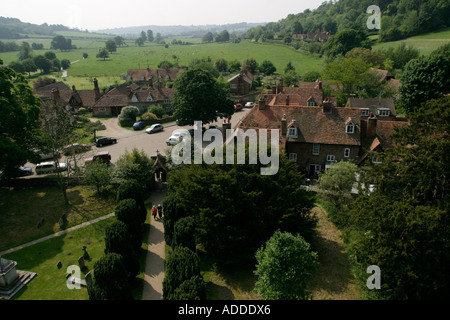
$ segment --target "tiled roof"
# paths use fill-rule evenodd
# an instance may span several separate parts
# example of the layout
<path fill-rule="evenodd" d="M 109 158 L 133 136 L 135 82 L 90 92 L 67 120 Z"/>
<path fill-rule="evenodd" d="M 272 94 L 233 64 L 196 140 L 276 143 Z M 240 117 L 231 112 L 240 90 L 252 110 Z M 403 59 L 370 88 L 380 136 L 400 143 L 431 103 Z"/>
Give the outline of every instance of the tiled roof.
<path fill-rule="evenodd" d="M 390 111 L 391 115 L 395 115 L 396 113 L 394 102 L 395 101 L 391 98 L 349 98 L 347 102 L 347 106 L 349 107 L 356 108 L 369 108 L 370 112 L 371 112 L 375 115 L 377 115 L 377 108 L 386 108 L 390 109 Z"/>
<path fill-rule="evenodd" d="M 108 94 L 103 96 L 99 99 L 95 105 L 95 107 L 124 107 L 129 105 L 129 100 L 127 96 L 122 94 L 112 95 L 114 94 Z"/>
<path fill-rule="evenodd" d="M 260 100 L 263 99 L 267 105 L 273 106 L 286 105 L 288 104 L 294 106 L 307 106 L 309 101 L 314 101 L 317 106 L 322 106 L 324 98 L 322 90 L 317 87 L 283 87 L 281 93 L 275 94 L 260 94 Z M 336 107 L 335 99 L 330 100 Z"/>
<path fill-rule="evenodd" d="M 186 70 L 187 69 L 178 69 L 174 68 L 166 69 L 152 69 L 146 68 L 148 69 L 129 69 L 127 72 L 127 77 L 132 80 L 137 81 L 143 80 L 147 80 L 151 79 L 155 81 L 159 79 L 159 78 L 163 80 L 167 80 L 167 76 L 169 81 L 174 81 L 177 79 L 179 72 Z"/>
<path fill-rule="evenodd" d="M 359 146 L 361 144 L 360 121 L 360 110 L 352 108 L 332 108 L 331 114 L 324 114 L 322 107 L 274 106 L 276 107 L 268 106 L 261 110 L 257 107 L 253 108 L 241 122 L 240 128 L 245 129 L 251 128 L 270 129 L 281 129 L 281 120 L 284 114 L 289 124 L 294 119 L 298 130 L 298 139 L 289 139 L 289 141 L 312 143 L 347 145 L 355 145 Z M 346 122 L 349 118 L 353 119 L 356 125 L 355 133 L 351 134 L 346 133 Z"/>

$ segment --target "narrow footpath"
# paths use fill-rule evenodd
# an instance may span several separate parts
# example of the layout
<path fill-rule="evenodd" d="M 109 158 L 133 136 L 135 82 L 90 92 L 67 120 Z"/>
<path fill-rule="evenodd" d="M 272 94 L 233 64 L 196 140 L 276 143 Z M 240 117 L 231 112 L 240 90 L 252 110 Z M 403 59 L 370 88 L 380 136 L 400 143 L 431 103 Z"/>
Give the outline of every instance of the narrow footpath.
<path fill-rule="evenodd" d="M 145 265 L 145 271 L 143 291 L 142 296 L 142 300 L 162 300 L 162 283 L 164 279 L 165 244 L 164 235 L 164 229 L 163 222 L 158 218 L 155 220 L 151 215 L 151 219 L 148 242 L 148 250 Z M 152 204 L 157 206 L 159 204 L 163 205 L 163 201 L 166 194 L 165 190 L 162 191 L 156 190 L 151 193 L 149 200 Z"/>

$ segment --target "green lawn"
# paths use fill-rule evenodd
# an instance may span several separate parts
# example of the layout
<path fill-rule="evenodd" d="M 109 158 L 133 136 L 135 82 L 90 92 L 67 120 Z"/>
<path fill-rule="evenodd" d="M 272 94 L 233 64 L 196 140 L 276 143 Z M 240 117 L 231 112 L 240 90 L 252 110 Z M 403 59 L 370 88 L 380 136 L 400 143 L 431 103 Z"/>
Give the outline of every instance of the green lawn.
<path fill-rule="evenodd" d="M 92 270 L 94 263 L 104 254 L 104 236 L 105 228 L 116 218 L 112 217 L 92 225 L 73 231 L 69 233 L 23 249 L 4 256 L 4 257 L 18 262 L 17 270 L 31 271 L 37 273 L 37 276 L 18 293 L 13 300 L 89 300 L 87 290 L 84 286 L 79 289 L 68 289 L 65 278 L 68 266 L 73 265 L 78 265 L 78 258 L 83 255 L 83 246 L 87 247 L 86 249 L 92 259 L 86 262 L 87 269 L 83 270 L 80 275 L 83 280 L 86 273 Z M 150 225 L 150 215 L 148 214 L 144 227 L 143 240 L 141 253 L 139 259 L 141 267 L 135 282 L 132 286 L 133 299 L 138 300 L 142 298 L 143 283 L 148 243 L 148 233 Z M 56 266 L 60 260 L 63 266 L 60 270 Z M 148 212 L 152 205 L 150 202 L 146 205 Z"/>
<path fill-rule="evenodd" d="M 68 188 L 67 193 L 70 204 L 65 206 L 61 191 L 56 187 L 40 187 L 21 189 L 4 188 L 0 189 L 0 239 L 0 252 L 19 245 L 51 234 L 60 231 L 59 225 L 58 221 L 63 214 L 67 215 L 68 223 L 67 228 L 71 227 L 90 220 L 94 218 L 108 214 L 114 211 L 115 205 L 115 197 L 105 198 L 97 196 L 94 188 L 89 186 L 77 186 Z M 43 224 L 39 229 L 37 225 L 41 218 L 45 219 Z"/>
<path fill-rule="evenodd" d="M 442 31 L 424 34 L 397 41 L 376 44 L 373 48 L 376 49 L 381 49 L 381 50 L 393 47 L 394 49 L 402 43 L 419 49 L 420 53 L 424 55 L 427 55 L 437 48 L 450 42 L 450 27 Z"/>

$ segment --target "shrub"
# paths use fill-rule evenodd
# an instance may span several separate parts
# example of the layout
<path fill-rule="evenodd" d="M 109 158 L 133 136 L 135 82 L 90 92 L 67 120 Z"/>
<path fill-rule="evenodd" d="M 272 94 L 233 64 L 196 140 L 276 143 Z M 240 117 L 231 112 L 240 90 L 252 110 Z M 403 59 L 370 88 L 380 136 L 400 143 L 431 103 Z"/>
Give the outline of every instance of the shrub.
<path fill-rule="evenodd" d="M 136 277 L 139 272 L 140 266 L 139 261 L 137 256 L 132 248 L 131 240 L 131 236 L 128 232 L 127 227 L 122 221 L 116 219 L 113 223 L 107 226 L 105 230 L 105 254 L 112 253 L 116 253 L 121 255 L 124 259 L 124 265 L 128 272 L 129 279 L 132 280 Z"/>
<path fill-rule="evenodd" d="M 163 299 L 167 300 L 171 299 L 172 294 L 174 294 L 177 288 L 179 288 L 182 283 L 196 276 L 200 276 L 199 261 L 198 256 L 191 250 L 185 247 L 176 247 L 166 260 L 165 265 L 165 277 L 163 283 Z"/>
<path fill-rule="evenodd" d="M 174 233 L 173 246 L 179 246 L 186 247 L 190 249 L 195 252 L 196 244 L 194 236 L 195 230 L 195 221 L 194 217 L 185 217 L 180 219 L 175 223 L 174 228 Z"/>
<path fill-rule="evenodd" d="M 139 109 L 135 106 L 128 106 L 123 108 L 119 116 L 118 117 L 119 124 L 122 126 L 131 126 L 136 120 L 136 118 L 140 113 Z"/>
<path fill-rule="evenodd" d="M 194 276 L 188 280 L 184 281 L 174 292 L 167 300 L 206 300 L 206 293 L 205 282 L 201 276 Z"/>
<path fill-rule="evenodd" d="M 103 256 L 97 261 L 94 264 L 93 271 L 94 269 L 94 275 L 93 282 L 87 286 L 88 295 L 90 300 L 131 300 L 132 298 L 130 286 L 124 274 L 127 274 L 123 261 L 123 257 L 121 255 L 114 253 L 110 253 Z"/>
<path fill-rule="evenodd" d="M 160 105 L 155 105 L 150 107 L 149 112 L 154 114 L 157 118 L 162 119 L 165 114 L 166 113 L 164 107 Z"/>
<path fill-rule="evenodd" d="M 134 199 L 138 208 L 138 213 L 140 218 L 139 221 L 144 224 L 147 216 L 147 212 L 143 198 L 143 191 L 141 187 L 136 180 L 130 179 L 121 184 L 118 188 L 117 193 L 117 201 L 119 202 L 126 199 Z"/>
<path fill-rule="evenodd" d="M 131 240 L 132 246 L 136 252 L 139 252 L 142 242 L 142 234 L 141 219 L 136 201 L 133 199 L 125 199 L 120 201 L 116 207 L 115 214 L 118 220 L 122 221 L 127 227 L 128 232 L 131 236 Z"/>
<path fill-rule="evenodd" d="M 141 120 L 149 122 L 149 121 L 158 120 L 158 118 L 155 114 L 150 112 L 148 112 L 144 113 L 141 117 Z"/>

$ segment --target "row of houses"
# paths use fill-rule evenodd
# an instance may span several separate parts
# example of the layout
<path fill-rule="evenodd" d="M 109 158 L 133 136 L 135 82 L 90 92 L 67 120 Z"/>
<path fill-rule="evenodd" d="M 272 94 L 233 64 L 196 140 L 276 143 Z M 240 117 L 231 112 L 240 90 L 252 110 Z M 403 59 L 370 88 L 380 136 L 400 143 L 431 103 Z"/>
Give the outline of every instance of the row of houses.
<path fill-rule="evenodd" d="M 361 166 L 365 165 L 369 161 L 375 162 L 379 161 L 377 153 L 393 146 L 393 142 L 390 138 L 396 127 L 408 126 L 408 120 L 396 115 L 393 99 L 370 99 L 350 98 L 345 107 L 338 107 L 336 97 L 324 97 L 321 82 L 302 83 L 300 87 L 293 88 L 273 87 L 272 93 L 262 94 L 257 105 L 249 112 L 239 125 L 241 130 L 254 129 L 276 129 L 280 130 L 280 152 L 284 152 L 289 158 L 297 164 L 300 170 L 313 177 L 334 163 L 343 160 L 351 161 Z"/>

